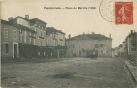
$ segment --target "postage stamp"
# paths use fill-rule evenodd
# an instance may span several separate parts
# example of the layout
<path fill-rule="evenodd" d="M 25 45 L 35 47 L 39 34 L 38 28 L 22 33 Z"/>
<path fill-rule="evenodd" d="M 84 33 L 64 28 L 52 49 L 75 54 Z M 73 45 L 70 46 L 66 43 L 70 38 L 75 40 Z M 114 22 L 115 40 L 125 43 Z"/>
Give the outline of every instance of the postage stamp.
<path fill-rule="evenodd" d="M 102 18 L 107 21 L 112 22 L 116 24 L 133 24 L 133 2 L 118 1 L 116 0 L 102 0 L 101 5 L 100 3 L 99 11 Z"/>
<path fill-rule="evenodd" d="M 118 24 L 133 24 L 133 2 L 115 2 L 115 23 Z"/>

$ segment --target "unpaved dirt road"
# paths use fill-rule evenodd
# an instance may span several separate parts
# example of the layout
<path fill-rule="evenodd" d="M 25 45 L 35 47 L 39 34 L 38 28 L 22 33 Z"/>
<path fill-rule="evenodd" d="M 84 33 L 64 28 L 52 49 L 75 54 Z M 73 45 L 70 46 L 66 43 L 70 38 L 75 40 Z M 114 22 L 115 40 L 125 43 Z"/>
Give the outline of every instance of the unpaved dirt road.
<path fill-rule="evenodd" d="M 134 86 L 130 78 L 127 74 L 124 68 L 124 63 L 122 59 L 113 58 L 99 58 L 96 60 L 92 60 L 89 58 L 64 58 L 64 60 L 55 62 L 39 63 L 18 63 L 14 64 L 12 63 L 2 64 L 2 88 L 134 88 Z"/>

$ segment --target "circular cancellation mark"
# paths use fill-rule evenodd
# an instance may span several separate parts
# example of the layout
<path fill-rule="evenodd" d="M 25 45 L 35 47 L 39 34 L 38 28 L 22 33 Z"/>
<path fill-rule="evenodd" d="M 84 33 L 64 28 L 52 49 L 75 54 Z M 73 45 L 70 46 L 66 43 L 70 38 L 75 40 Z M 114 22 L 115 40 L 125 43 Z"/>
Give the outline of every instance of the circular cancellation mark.
<path fill-rule="evenodd" d="M 115 9 L 114 11 L 114 5 L 115 1 L 114 3 L 115 0 L 102 0 L 99 7 L 99 12 L 102 18 L 107 21 L 112 22 L 116 21 L 115 20 L 115 11 L 114 13 Z"/>

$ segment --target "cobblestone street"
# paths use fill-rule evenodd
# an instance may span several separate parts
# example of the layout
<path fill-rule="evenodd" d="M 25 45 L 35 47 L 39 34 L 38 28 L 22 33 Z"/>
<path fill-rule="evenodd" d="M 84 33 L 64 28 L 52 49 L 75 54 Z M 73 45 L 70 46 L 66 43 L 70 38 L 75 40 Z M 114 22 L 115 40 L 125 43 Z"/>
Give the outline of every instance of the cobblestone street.
<path fill-rule="evenodd" d="M 122 59 L 118 58 L 98 58 L 97 60 L 93 60 L 89 58 L 64 58 L 64 60 L 56 61 L 57 62 L 39 63 L 15 63 L 17 64 L 10 63 L 6 63 L 2 64 L 2 84 L 3 88 L 8 88 L 6 87 L 15 88 L 133 88 L 135 87 L 131 79 L 126 72 L 126 70 L 124 67 L 125 64 L 124 63 Z"/>

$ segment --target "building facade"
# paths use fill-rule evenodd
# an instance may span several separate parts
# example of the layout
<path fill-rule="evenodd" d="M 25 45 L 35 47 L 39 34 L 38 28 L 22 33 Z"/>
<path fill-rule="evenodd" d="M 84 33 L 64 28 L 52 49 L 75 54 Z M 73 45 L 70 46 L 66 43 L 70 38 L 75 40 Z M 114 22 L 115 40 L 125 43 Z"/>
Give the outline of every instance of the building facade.
<path fill-rule="evenodd" d="M 37 47 L 35 46 L 36 40 L 36 33 L 37 33 L 35 29 L 31 28 L 29 17 L 30 16 L 26 15 L 25 16 L 24 18 L 19 16 L 15 18 L 9 18 L 9 22 L 16 26 L 17 30 L 18 28 L 19 34 L 18 36 L 19 40 L 19 56 L 22 57 L 32 57 L 37 55 L 37 50 L 36 52 Z"/>
<path fill-rule="evenodd" d="M 19 30 L 15 27 L 17 26 L 15 26 L 9 22 L 4 20 L 1 20 L 1 52 L 2 50 L 1 54 L 2 58 L 18 58 L 19 56 L 19 36 L 18 38 L 19 34 Z"/>
<path fill-rule="evenodd" d="M 67 47 L 67 56 L 81 56 L 83 57 L 88 56 L 94 53 L 95 52 L 96 52 L 98 56 L 106 57 L 110 57 L 111 56 L 112 40 L 112 39 L 107 37 L 103 35 L 97 34 L 91 33 L 93 34 L 83 34 L 73 37 L 69 39 L 68 38 L 66 43 Z"/>
<path fill-rule="evenodd" d="M 117 53 L 113 56 L 123 57 L 126 58 L 132 63 L 135 65 L 137 65 L 137 32 L 136 32 L 132 30 L 131 31 L 127 37 L 126 37 L 125 41 L 113 50 L 113 54 L 114 52 Z"/>
<path fill-rule="evenodd" d="M 46 57 L 46 41 L 47 43 L 46 38 L 46 25 L 47 23 L 37 18 L 32 18 L 34 19 L 30 19 L 30 24 L 31 28 L 35 30 L 36 32 L 36 40 L 34 45 L 37 46 L 37 54 L 35 54 L 39 57 Z"/>
<path fill-rule="evenodd" d="M 136 65 L 137 67 L 137 32 L 136 32 L 132 30 L 131 29 L 131 33 L 127 36 L 126 40 L 127 46 L 127 55 L 129 56 L 127 56 L 129 61 L 134 65 Z"/>
<path fill-rule="evenodd" d="M 22 57 L 26 58 L 37 57 L 57 57 L 61 57 L 65 54 L 62 55 L 61 53 L 63 52 L 64 54 L 65 46 L 65 33 L 61 32 L 63 31 L 58 30 L 53 27 L 46 27 L 46 25 L 47 23 L 37 18 L 29 19 L 29 16 L 27 15 L 24 16 L 26 17 L 21 17 L 19 16 L 15 18 L 9 18 L 9 20 L 8 21 L 2 20 L 2 38 L 1 36 L 2 44 L 2 57 L 8 57 L 15 58 Z"/>
<path fill-rule="evenodd" d="M 131 32 L 127 37 L 125 41 L 126 41 L 127 45 L 127 51 L 128 55 L 136 55 L 137 53 L 137 32 L 136 32 L 132 30 L 131 31 Z"/>
<path fill-rule="evenodd" d="M 123 44 L 121 44 L 117 47 L 113 48 L 112 53 L 112 57 L 126 57 L 127 55 L 127 47 L 126 49 L 127 45 L 126 42 L 123 42 Z"/>
<path fill-rule="evenodd" d="M 66 43 L 65 38 L 65 33 L 61 32 L 63 31 L 58 30 L 53 27 L 47 27 L 47 34 L 46 32 L 47 38 L 47 46 L 49 50 L 48 50 L 50 54 L 50 56 L 57 57 L 65 57 L 66 49 L 65 41 Z"/>

